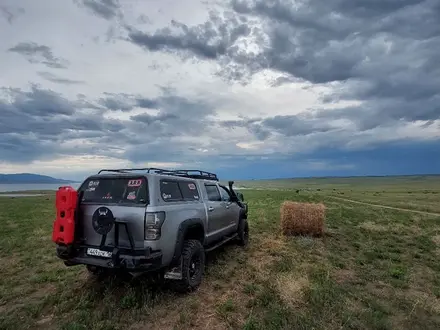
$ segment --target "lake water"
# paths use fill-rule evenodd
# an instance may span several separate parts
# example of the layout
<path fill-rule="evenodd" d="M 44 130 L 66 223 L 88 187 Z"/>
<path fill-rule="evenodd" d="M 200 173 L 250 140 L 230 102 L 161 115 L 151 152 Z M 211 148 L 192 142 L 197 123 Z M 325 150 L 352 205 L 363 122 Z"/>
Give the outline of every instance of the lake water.
<path fill-rule="evenodd" d="M 56 191 L 59 187 L 65 185 L 69 185 L 75 188 L 75 189 L 79 187 L 80 183 L 71 183 L 69 184 L 0 184 L 0 192 L 10 192 L 31 191 L 51 190 Z"/>

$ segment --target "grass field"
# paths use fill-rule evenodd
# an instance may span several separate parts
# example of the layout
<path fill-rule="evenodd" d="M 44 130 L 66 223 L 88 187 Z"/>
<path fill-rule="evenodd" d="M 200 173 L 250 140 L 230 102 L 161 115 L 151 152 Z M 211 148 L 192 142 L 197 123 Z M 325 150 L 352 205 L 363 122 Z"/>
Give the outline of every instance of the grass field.
<path fill-rule="evenodd" d="M 420 177 L 416 180 L 341 179 L 258 182 L 244 182 L 238 184 L 259 189 L 243 190 L 250 209 L 251 242 L 246 250 L 231 244 L 209 255 L 204 282 L 198 291 L 188 295 L 177 295 L 165 288 L 158 288 L 149 284 L 143 278 L 132 280 L 111 278 L 100 282 L 88 276 L 84 267 L 66 268 L 55 256 L 54 246 L 51 241 L 51 227 L 54 216 L 54 196 L 19 198 L 0 197 L 0 329 L 278 329 L 440 329 L 440 217 L 355 203 L 335 197 L 414 210 L 425 210 L 440 214 L 440 180 Z M 286 199 L 301 201 L 323 201 L 327 207 L 326 235 L 321 238 L 296 237 L 284 238 L 279 235 L 279 205 Z"/>

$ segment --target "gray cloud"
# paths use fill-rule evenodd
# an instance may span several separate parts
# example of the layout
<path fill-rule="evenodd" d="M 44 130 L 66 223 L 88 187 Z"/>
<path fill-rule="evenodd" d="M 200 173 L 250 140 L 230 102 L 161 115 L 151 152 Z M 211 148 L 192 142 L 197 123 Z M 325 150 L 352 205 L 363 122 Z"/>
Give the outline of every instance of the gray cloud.
<path fill-rule="evenodd" d="M 62 78 L 53 74 L 49 72 L 37 72 L 37 74 L 45 79 L 55 83 L 70 85 L 79 84 L 84 84 L 84 81 L 75 80 L 64 78 Z"/>
<path fill-rule="evenodd" d="M 67 67 L 68 62 L 64 59 L 55 57 L 52 51 L 49 47 L 44 45 L 40 45 L 34 42 L 22 42 L 9 49 L 10 52 L 14 52 L 22 55 L 31 63 L 41 63 L 51 68 L 62 69 Z"/>
<path fill-rule="evenodd" d="M 126 94 L 118 94 L 106 93 L 104 97 L 98 100 L 102 107 L 96 107 L 81 94 L 77 100 L 69 100 L 55 92 L 32 85 L 29 91 L 18 89 L 2 89 L 3 98 L 0 98 L 0 111 L 2 118 L 0 125 L 0 133 L 3 137 L 0 146 L 0 161 L 28 161 L 41 158 L 48 154 L 90 154 L 101 156 L 115 157 L 114 149 L 119 149 L 124 152 L 118 157 L 127 157 L 132 160 L 144 158 L 148 158 L 152 151 L 160 150 L 159 158 L 170 152 L 169 141 L 184 136 L 201 134 L 209 130 L 207 116 L 213 113 L 213 107 L 200 100 L 189 100 L 180 96 L 171 94 L 166 88 L 163 95 L 153 99 Z M 106 112 L 123 109 L 131 109 L 135 106 L 139 108 L 148 108 L 157 105 L 158 114 L 143 113 L 134 115 L 127 119 L 121 120 L 105 116 Z M 183 148 L 184 142 L 178 140 L 172 144 Z M 50 146 L 42 152 L 41 148 Z M 24 151 L 27 155 L 20 155 Z M 13 148 L 14 143 L 18 148 Z"/>
<path fill-rule="evenodd" d="M 50 141 L 46 141 L 36 138 L 32 133 L 24 134 L 19 134 L 11 133 L 9 134 L 2 134 L 2 138 L 0 140 L 0 161 L 3 160 L 9 161 L 15 163 L 26 163 L 34 160 L 37 158 L 41 160 L 53 158 L 56 148 L 56 144 Z"/>
<path fill-rule="evenodd" d="M 278 133 L 287 138 L 297 136 L 308 135 L 313 133 L 328 132 L 334 129 L 327 121 L 323 120 L 317 116 L 317 117 L 301 115 L 300 116 L 294 115 L 276 115 L 278 116 L 269 117 L 264 119 L 258 118 L 222 121 L 220 125 L 227 128 L 233 129 L 238 127 L 245 128 L 259 140 L 263 141 L 270 137 L 274 132 Z"/>
<path fill-rule="evenodd" d="M 154 118 L 159 119 L 171 119 L 178 115 L 179 118 L 192 119 L 198 116 L 205 116 L 214 113 L 213 106 L 209 105 L 206 101 L 193 101 L 181 96 L 173 95 L 171 91 L 164 89 L 162 89 L 164 95 L 156 98 L 150 98 L 124 93 L 117 94 L 113 93 L 105 93 L 106 97 L 100 98 L 99 103 L 106 108 L 111 110 L 130 111 L 137 107 L 149 109 L 156 109 L 161 111 L 159 115 L 155 116 L 144 114 L 137 116 L 132 116 L 132 119 L 142 119 L 146 122 L 148 122 Z"/>
<path fill-rule="evenodd" d="M 293 115 L 287 115 L 285 116 L 277 116 L 270 118 L 268 118 L 262 121 L 262 126 L 267 128 L 272 131 L 273 130 L 278 132 L 288 137 L 298 135 L 305 135 L 313 133 L 322 132 L 328 132 L 333 128 L 325 122 L 320 120 L 303 118 Z"/>
<path fill-rule="evenodd" d="M 295 117 L 272 119 L 262 124 L 261 128 L 274 129 L 289 136 L 293 131 L 300 134 L 331 129 L 323 122 L 329 119 L 349 119 L 361 129 L 368 129 L 398 121 L 434 120 L 440 118 L 440 112 L 437 105 L 440 95 L 440 66 L 436 63 L 440 48 L 440 4 L 435 0 L 414 0 L 354 1 L 332 0 L 327 1 L 307 0 L 298 3 L 286 0 L 231 0 L 232 13 L 228 11 L 224 17 L 212 14 L 209 21 L 192 27 L 172 21 L 170 27 L 162 28 L 150 33 L 129 30 L 130 41 L 151 51 L 164 51 L 186 57 L 192 56 L 201 60 L 215 60 L 223 67 L 218 74 L 229 80 L 246 82 L 246 78 L 269 68 L 284 75 L 273 83 L 274 88 L 293 79 L 300 79 L 315 84 L 341 83 L 340 87 L 323 96 L 323 100 L 357 100 L 363 102 L 361 106 L 332 111 L 315 111 L 313 119 Z M 253 37 L 259 46 L 257 51 L 244 50 L 240 37 Z M 247 126 L 253 130 L 260 126 L 252 124 Z M 265 133 L 261 137 L 270 135 Z"/>
<path fill-rule="evenodd" d="M 55 115 L 73 115 L 75 111 L 73 104 L 59 94 L 49 90 L 40 89 L 37 85 L 31 85 L 31 89 L 29 92 L 25 92 L 19 89 L 9 89 L 3 88 L 2 91 L 10 96 L 14 101 L 8 105 L 7 103 L 2 103 L 2 105 L 10 108 L 18 113 L 36 116 L 47 117 Z"/>
<path fill-rule="evenodd" d="M 118 0 L 75 0 L 76 3 L 84 7 L 97 16 L 108 20 L 112 19 L 116 17 L 121 17 L 122 15 L 121 10 L 121 6 Z"/>
<path fill-rule="evenodd" d="M 125 94 L 124 94 L 105 93 L 106 97 L 100 99 L 99 102 L 102 106 L 111 110 L 129 111 L 133 109 L 134 105 L 134 104 L 130 98 L 132 96 Z"/>
<path fill-rule="evenodd" d="M 0 14 L 7 20 L 9 24 L 12 24 L 15 19 L 19 16 L 25 13 L 25 11 L 22 7 L 18 8 L 12 7 L 0 6 Z"/>
<path fill-rule="evenodd" d="M 158 105 L 157 101 L 152 99 L 146 98 L 138 98 L 136 101 L 137 105 L 142 108 L 149 108 L 153 109 L 158 107 Z"/>
<path fill-rule="evenodd" d="M 236 17 L 228 15 L 224 19 L 211 11 L 208 22 L 194 27 L 189 27 L 182 23 L 173 20 L 171 24 L 172 28 L 165 28 L 158 30 L 152 34 L 136 30 L 132 27 L 128 27 L 128 40 L 137 45 L 151 51 L 160 51 L 173 52 L 180 51 L 182 57 L 194 56 L 207 59 L 215 59 L 237 51 L 233 45 L 243 37 L 249 36 L 251 32 L 251 27 L 246 23 L 244 18 L 240 19 Z M 174 30 L 181 31 L 178 33 L 172 32 Z"/>
<path fill-rule="evenodd" d="M 108 119 L 103 117 L 103 112 L 83 112 L 84 108 L 78 106 L 87 104 L 68 100 L 55 92 L 41 89 L 33 85 L 30 92 L 14 89 L 4 90 L 12 102 L 0 101 L 0 113 L 2 113 L 2 121 L 0 125 L 0 133 L 16 133 L 23 134 L 27 132 L 43 136 L 51 137 L 71 131 L 97 131 L 103 134 L 116 132 L 125 128 L 124 124 L 120 121 L 115 119 Z"/>
<path fill-rule="evenodd" d="M 71 39 L 54 34 L 62 51 L 62 40 L 79 46 L 72 53 L 59 53 L 72 61 L 75 75 L 52 73 L 36 66 L 37 75 L 55 84 L 56 92 L 33 84 L 30 89 L 19 89 L 29 82 L 28 72 L 22 73 L 14 61 L 21 59 L 18 55 L 6 58 L 6 79 L 14 88 L 2 89 L 0 100 L 0 160 L 28 162 L 35 159 L 47 159 L 62 155 L 89 155 L 113 157 L 131 161 L 184 162 L 199 161 L 217 168 L 221 162 L 260 161 L 267 156 L 288 161 L 288 153 L 330 148 L 358 147 L 409 136 L 414 132 L 424 138 L 423 132 L 402 127 L 417 120 L 426 121 L 427 136 L 431 137 L 440 115 L 440 69 L 437 58 L 440 51 L 440 4 L 437 0 L 329 1 L 307 0 L 296 2 L 284 0 L 238 0 L 219 5 L 226 10 L 219 14 L 212 12 L 204 23 L 192 24 L 204 14 L 191 2 L 194 15 L 179 11 L 186 24 L 170 19 L 168 26 L 160 15 L 169 14 L 162 2 L 147 4 L 112 1 L 73 0 L 82 8 L 94 14 L 83 16 L 83 9 L 68 7 L 62 14 L 73 20 L 79 17 L 87 21 L 73 30 Z M 17 34 L 9 51 L 20 54 L 32 63 L 40 63 L 53 68 L 66 67 L 68 62 L 54 55 L 56 51 L 44 45 L 44 36 L 53 23 L 41 26 L 41 30 L 26 32 L 28 39 L 22 39 L 27 20 L 16 21 Z M 258 75 L 250 87 L 228 86 L 215 77 L 202 76 L 212 68 L 221 68 L 214 74 L 231 82 L 245 84 Z M 299 91 L 286 85 L 300 82 L 312 88 L 310 94 Z M 38 12 L 30 5 L 26 13 L 29 19 L 41 19 Z M 180 68 L 170 56 L 160 56 L 162 52 L 188 62 Z M 113 43 L 90 43 L 98 30 L 99 38 Z M 156 85 L 173 86 L 160 88 L 159 95 L 151 94 Z M 120 26 L 123 11 L 125 15 L 126 30 Z M 357 101 L 342 108 L 340 101 Z M 322 99 L 310 100 L 316 90 Z M 148 20 L 145 14 L 162 13 Z M 304 103 L 314 104 L 312 109 L 305 109 Z M 237 119 L 235 111 L 247 114 Z M 80 75 L 84 81 L 71 79 Z M 19 42 L 23 40 L 34 40 L 39 42 Z"/>

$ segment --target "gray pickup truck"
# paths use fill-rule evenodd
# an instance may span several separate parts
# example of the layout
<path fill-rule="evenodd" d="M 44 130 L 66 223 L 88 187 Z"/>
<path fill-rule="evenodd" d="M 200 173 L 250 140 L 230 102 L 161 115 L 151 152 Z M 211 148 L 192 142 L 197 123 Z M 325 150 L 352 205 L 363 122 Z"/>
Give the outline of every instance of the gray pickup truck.
<path fill-rule="evenodd" d="M 130 273 L 153 272 L 160 274 L 171 283 L 176 291 L 187 292 L 195 289 L 201 284 L 205 262 L 205 253 L 214 249 L 231 240 L 236 240 L 239 245 L 246 246 L 249 238 L 249 231 L 247 219 L 248 209 L 242 194 L 234 191 L 232 181 L 228 181 L 228 187 L 220 183 L 216 174 L 197 170 L 168 170 L 152 168 L 126 169 L 102 170 L 97 174 L 88 177 L 77 190 L 78 200 L 75 212 L 75 228 L 74 241 L 69 244 L 57 244 L 57 256 L 63 260 L 66 266 L 85 265 L 89 271 L 95 274 L 114 269 L 126 271 Z"/>

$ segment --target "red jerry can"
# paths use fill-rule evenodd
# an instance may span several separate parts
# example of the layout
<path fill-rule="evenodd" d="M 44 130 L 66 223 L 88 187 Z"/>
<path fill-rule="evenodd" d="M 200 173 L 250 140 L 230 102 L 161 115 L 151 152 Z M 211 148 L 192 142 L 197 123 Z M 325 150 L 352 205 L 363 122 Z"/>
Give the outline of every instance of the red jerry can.
<path fill-rule="evenodd" d="M 56 219 L 53 224 L 52 241 L 58 244 L 63 244 L 67 245 L 74 242 L 75 230 L 75 210 L 77 206 L 78 194 L 74 188 L 70 186 L 63 186 L 65 187 L 60 187 L 56 193 Z"/>

